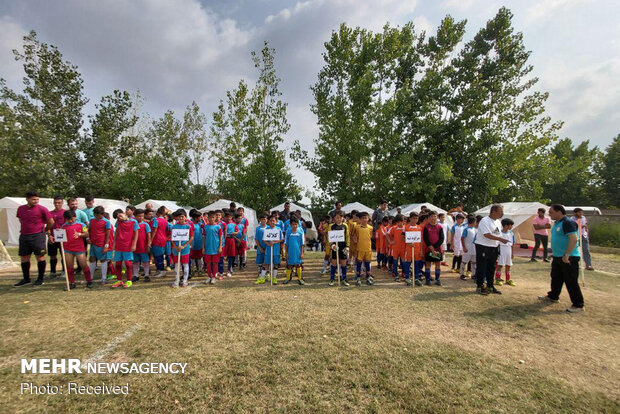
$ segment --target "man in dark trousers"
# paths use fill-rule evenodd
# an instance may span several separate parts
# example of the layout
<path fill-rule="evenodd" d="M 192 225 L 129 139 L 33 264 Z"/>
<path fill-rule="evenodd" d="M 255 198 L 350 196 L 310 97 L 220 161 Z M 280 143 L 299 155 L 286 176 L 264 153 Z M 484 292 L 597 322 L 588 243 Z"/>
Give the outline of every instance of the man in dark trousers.
<path fill-rule="evenodd" d="M 491 205 L 490 214 L 479 222 L 475 243 L 477 264 L 476 272 L 477 292 L 483 295 L 487 295 L 490 293 L 501 294 L 501 292 L 494 287 L 494 275 L 495 267 L 498 255 L 499 243 L 508 243 L 507 239 L 501 237 L 501 225 L 500 220 L 503 216 L 503 206 L 497 204 Z M 483 286 L 486 279 L 487 287 Z"/>
<path fill-rule="evenodd" d="M 577 247 L 578 235 L 578 227 L 576 223 L 568 218 L 564 206 L 557 204 L 553 204 L 549 210 L 549 215 L 554 222 L 551 232 L 551 247 L 553 257 L 551 267 L 551 289 L 546 296 L 539 296 L 539 300 L 545 302 L 558 303 L 563 284 L 565 284 L 571 300 L 572 306 L 566 310 L 571 313 L 584 312 L 584 299 L 578 283 L 580 254 Z"/>
<path fill-rule="evenodd" d="M 54 225 L 54 221 L 49 211 L 46 207 L 39 205 L 39 195 L 34 191 L 28 191 L 26 195 L 27 204 L 20 206 L 17 211 L 17 217 L 21 223 L 19 242 L 19 255 L 21 259 L 21 266 L 23 279 L 13 286 L 19 287 L 30 283 L 30 258 L 33 253 L 37 258 L 38 276 L 34 284 L 36 286 L 42 285 L 46 266 L 45 258 L 46 250 L 46 231 L 50 234 Z"/>

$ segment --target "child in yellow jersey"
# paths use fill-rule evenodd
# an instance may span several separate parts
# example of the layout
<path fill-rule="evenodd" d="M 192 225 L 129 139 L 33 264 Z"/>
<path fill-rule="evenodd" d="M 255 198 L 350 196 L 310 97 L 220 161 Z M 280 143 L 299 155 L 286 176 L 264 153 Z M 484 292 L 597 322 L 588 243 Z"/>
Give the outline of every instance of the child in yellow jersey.
<path fill-rule="evenodd" d="M 369 285 L 373 285 L 374 281 L 370 272 L 370 264 L 372 256 L 371 236 L 372 238 L 373 227 L 368 224 L 370 218 L 369 214 L 365 212 L 361 212 L 359 215 L 359 224 L 356 224 L 353 231 L 353 241 L 354 239 L 357 247 L 356 262 L 356 282 L 357 286 L 361 286 L 361 274 L 362 262 L 364 265 L 366 276 L 366 283 Z"/>
<path fill-rule="evenodd" d="M 347 224 L 349 227 L 349 238 L 351 241 L 349 248 L 349 254 L 348 261 L 351 265 L 351 266 L 355 267 L 355 259 L 357 255 L 357 241 L 354 241 L 352 237 L 355 233 L 355 228 L 357 225 L 357 210 L 353 210 L 350 217 L 347 222 Z"/>

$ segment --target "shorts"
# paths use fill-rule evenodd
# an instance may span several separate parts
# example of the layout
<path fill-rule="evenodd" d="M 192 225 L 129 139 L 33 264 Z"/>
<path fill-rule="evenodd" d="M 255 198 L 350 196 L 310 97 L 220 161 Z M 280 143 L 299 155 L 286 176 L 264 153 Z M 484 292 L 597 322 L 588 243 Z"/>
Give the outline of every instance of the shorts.
<path fill-rule="evenodd" d="M 112 262 L 114 255 L 114 251 L 110 250 L 109 249 L 105 256 L 105 260 L 111 260 Z"/>
<path fill-rule="evenodd" d="M 170 256 L 172 253 L 171 241 L 167 241 L 165 246 L 165 250 L 164 254 Z"/>
<path fill-rule="evenodd" d="M 149 263 L 150 260 L 149 255 L 148 253 L 135 253 L 134 251 L 133 256 L 133 262 L 136 263 L 140 262 L 141 263 Z"/>
<path fill-rule="evenodd" d="M 218 263 L 220 259 L 220 254 L 216 254 L 212 255 L 208 254 L 204 254 L 203 256 L 205 263 Z"/>
<path fill-rule="evenodd" d="M 430 251 L 425 254 L 425 261 L 428 262 L 441 262 L 443 258 L 443 254 L 437 251 L 435 251 L 436 254 L 439 253 L 438 257 L 436 257 L 432 256 Z"/>
<path fill-rule="evenodd" d="M 103 247 L 96 246 L 91 244 L 89 255 L 97 260 L 106 260 L 107 258 L 107 252 L 105 255 L 103 252 Z"/>
<path fill-rule="evenodd" d="M 22 235 L 19 236 L 19 256 L 28 256 L 32 254 L 36 256 L 42 256 L 46 254 L 46 247 L 47 241 L 45 232 L 41 232 L 41 233 Z"/>
<path fill-rule="evenodd" d="M 204 255 L 202 249 L 198 250 L 196 250 L 190 249 L 190 259 L 202 259 Z"/>
<path fill-rule="evenodd" d="M 463 253 L 462 247 L 459 243 L 458 245 L 453 245 L 452 247 L 453 251 L 453 255 L 456 256 L 461 256 Z"/>
<path fill-rule="evenodd" d="M 343 260 L 347 260 L 347 256 L 344 252 L 344 248 L 346 247 L 338 247 L 338 248 L 337 252 L 333 250 L 331 250 L 331 256 L 332 260 L 338 260 L 342 261 Z M 338 258 L 337 256 L 338 254 Z"/>
<path fill-rule="evenodd" d="M 359 261 L 370 262 L 372 259 L 372 252 L 370 251 L 358 251 L 356 257 L 357 261 Z"/>
<path fill-rule="evenodd" d="M 235 256 L 236 254 L 236 242 L 234 237 L 227 237 L 225 240 L 225 244 L 223 250 L 223 256 L 230 257 Z"/>
<path fill-rule="evenodd" d="M 500 253 L 498 257 L 498 263 L 496 263 L 500 266 L 511 266 L 513 265 L 511 252 L 508 252 L 504 253 L 500 248 Z"/>
<path fill-rule="evenodd" d="M 302 265 L 303 261 L 299 255 L 297 254 L 294 256 L 290 256 L 290 254 L 287 261 L 287 265 L 291 266 L 295 266 Z"/>
<path fill-rule="evenodd" d="M 406 254 L 405 250 L 392 250 L 391 257 L 395 260 L 399 258 L 402 260 L 400 261 L 404 261 Z"/>
<path fill-rule="evenodd" d="M 464 252 L 462 258 L 462 262 L 464 263 L 468 263 L 473 262 L 471 263 L 476 263 L 476 252 L 475 247 L 473 247 L 468 249 L 468 252 Z"/>
<path fill-rule="evenodd" d="M 86 253 L 85 251 L 73 251 L 65 250 L 65 254 L 76 256 L 82 255 Z"/>
<path fill-rule="evenodd" d="M 273 264 L 275 265 L 279 265 L 281 260 L 281 255 L 279 254 L 274 254 L 273 257 Z M 264 254 L 264 263 L 262 264 L 271 264 L 271 255 Z"/>
<path fill-rule="evenodd" d="M 244 255 L 247 249 L 247 241 L 243 240 L 236 242 L 236 255 Z"/>
<path fill-rule="evenodd" d="M 60 242 L 53 243 L 49 243 L 49 241 L 47 245 L 48 255 L 51 256 L 55 256 L 60 252 L 61 248 Z"/>
<path fill-rule="evenodd" d="M 132 252 L 128 252 L 114 251 L 114 255 L 113 260 L 114 262 L 125 261 L 133 261 L 133 254 Z"/>
<path fill-rule="evenodd" d="M 165 254 L 166 250 L 165 246 L 152 246 L 151 249 L 151 253 L 156 257 L 162 256 Z"/>
<path fill-rule="evenodd" d="M 256 257 L 256 264 L 262 265 L 265 261 L 265 253 L 260 252 L 260 250 L 257 250 Z"/>
<path fill-rule="evenodd" d="M 186 254 L 181 256 L 180 264 L 188 264 L 190 261 L 190 254 Z M 171 255 L 172 264 L 173 263 L 177 263 L 179 257 L 177 253 L 176 255 Z"/>

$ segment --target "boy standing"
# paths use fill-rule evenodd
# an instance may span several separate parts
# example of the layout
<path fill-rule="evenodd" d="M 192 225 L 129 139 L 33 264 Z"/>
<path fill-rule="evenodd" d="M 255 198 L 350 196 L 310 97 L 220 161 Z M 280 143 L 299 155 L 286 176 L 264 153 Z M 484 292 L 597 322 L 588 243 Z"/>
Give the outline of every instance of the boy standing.
<path fill-rule="evenodd" d="M 370 264 L 372 257 L 372 250 L 371 241 L 373 229 L 369 224 L 370 217 L 367 212 L 363 212 L 359 213 L 359 222 L 354 229 L 354 238 L 357 243 L 356 268 L 356 282 L 357 286 L 361 286 L 361 274 L 362 264 L 364 265 L 366 276 L 366 284 L 370 286 L 374 284 L 374 280 L 371 274 L 371 268 Z"/>
<path fill-rule="evenodd" d="M 216 221 L 217 214 L 213 211 L 207 213 L 208 222 L 204 227 L 204 257 L 206 265 L 207 277 L 205 283 L 215 284 L 215 278 L 222 275 L 217 272 L 217 267 L 221 256 L 224 243 L 224 233 L 221 226 Z"/>
<path fill-rule="evenodd" d="M 286 258 L 287 262 L 286 277 L 284 284 L 287 284 L 291 279 L 291 274 L 294 268 L 295 269 L 299 284 L 304 285 L 305 283 L 302 277 L 302 269 L 303 257 L 305 246 L 305 236 L 303 231 L 299 226 L 299 221 L 294 215 L 290 220 L 290 229 L 285 238 Z"/>
<path fill-rule="evenodd" d="M 57 256 L 61 249 L 60 242 L 53 242 L 53 235 L 48 238 L 48 254 L 50 258 L 50 272 L 49 277 L 54 278 L 57 276 L 56 269 L 58 261 Z M 64 199 L 60 196 L 55 196 L 53 202 L 54 206 L 54 210 L 50 211 L 50 214 L 54 221 L 54 229 L 59 229 L 64 223 L 64 214 L 65 210 L 62 207 L 64 203 Z M 64 266 L 61 259 L 61 264 L 64 271 Z"/>
<path fill-rule="evenodd" d="M 512 230 L 514 223 L 510 218 L 506 218 L 501 221 L 502 228 L 501 237 L 509 241 L 506 242 L 499 245 L 500 251 L 495 277 L 495 285 L 501 286 L 503 283 L 501 276 L 502 267 L 505 267 L 506 284 L 510 286 L 516 286 L 511 277 L 510 269 L 511 270 L 513 255 L 513 247 L 515 240 L 514 234 Z"/>
<path fill-rule="evenodd" d="M 76 221 L 76 212 L 69 210 L 64 212 L 65 223 L 60 227 L 66 230 L 67 240 L 64 247 L 65 257 L 67 264 L 67 275 L 70 285 L 70 289 L 75 289 L 76 285 L 75 281 L 74 258 L 78 263 L 84 274 L 86 282 L 86 287 L 90 289 L 93 286 L 91 278 L 91 273 L 86 262 L 84 241 L 88 236 L 86 224 Z"/>
<path fill-rule="evenodd" d="M 425 256 L 426 278 L 426 285 L 431 285 L 430 276 L 430 271 L 431 263 L 434 263 L 435 269 L 435 284 L 441 287 L 440 274 L 441 274 L 440 265 L 443 255 L 442 247 L 443 241 L 443 232 L 442 227 L 438 222 L 437 212 L 431 211 L 428 216 L 428 223 L 424 226 L 423 235 L 423 239 L 426 246 Z"/>
<path fill-rule="evenodd" d="M 452 243 L 453 256 L 452 265 L 452 272 L 455 273 L 459 271 L 461 265 L 462 259 L 462 248 L 461 241 L 462 235 L 464 228 L 463 224 L 464 222 L 464 216 L 460 214 L 456 214 L 456 223 L 452 227 L 450 231 Z"/>
<path fill-rule="evenodd" d="M 116 265 L 117 282 L 110 287 L 115 288 L 122 287 L 125 288 L 130 288 L 132 285 L 133 252 L 135 251 L 138 237 L 138 232 L 139 226 L 136 220 L 128 218 L 122 210 L 118 209 L 114 211 L 113 216 L 116 220 L 114 241 L 113 245 L 115 266 Z M 125 284 L 122 280 L 122 276 L 123 264 L 125 264 Z"/>
<path fill-rule="evenodd" d="M 110 231 L 112 227 L 110 221 L 103 216 L 105 212 L 103 206 L 98 206 L 93 209 L 94 218 L 89 221 L 89 236 L 91 245 L 89 258 L 90 264 L 90 272 L 91 276 L 95 275 L 98 259 L 101 264 L 101 285 L 105 284 L 107 276 L 108 262 L 108 256 L 107 254 L 110 249 Z"/>
<path fill-rule="evenodd" d="M 284 240 L 283 238 L 282 231 L 277 225 L 277 216 L 271 216 L 268 221 L 269 227 L 263 231 L 268 229 L 271 230 L 278 229 L 278 233 L 277 237 L 273 240 L 269 241 L 265 241 L 265 245 L 266 245 L 264 261 L 265 265 L 272 265 L 272 258 L 273 260 L 273 273 L 274 274 L 270 275 L 273 285 L 277 285 L 277 276 L 278 270 L 280 263 L 280 247 Z"/>
<path fill-rule="evenodd" d="M 408 286 L 412 286 L 410 275 L 412 262 L 414 266 L 414 278 L 416 286 L 422 286 L 421 277 L 422 270 L 424 263 L 424 258 L 422 246 L 422 227 L 418 225 L 418 214 L 415 212 L 411 212 L 409 218 L 409 222 L 405 227 L 405 232 L 417 232 L 420 237 L 419 241 L 411 243 L 406 243 L 405 257 L 405 261 L 403 265 L 405 275 L 405 279 Z"/>
<path fill-rule="evenodd" d="M 476 268 L 476 250 L 474 241 L 476 236 L 477 229 L 476 228 L 477 221 L 475 217 L 471 216 L 467 218 L 468 226 L 463 231 L 461 239 L 461 243 L 463 251 L 463 258 L 461 266 L 461 273 L 460 278 L 464 281 L 468 276 L 473 278 L 472 273 L 475 274 Z M 471 271 L 465 273 L 465 269 L 471 263 Z"/>
<path fill-rule="evenodd" d="M 197 210 L 192 210 L 190 213 L 191 219 L 191 223 L 194 227 L 194 239 L 190 249 L 190 277 L 195 276 L 200 277 L 203 264 L 203 249 L 204 241 L 203 243 L 204 224 L 201 213 Z"/>
<path fill-rule="evenodd" d="M 236 237 L 239 233 L 239 229 L 237 224 L 231 220 L 231 213 L 227 212 L 224 220 L 226 224 L 224 254 L 227 258 L 228 268 L 226 276 L 231 278 L 232 274 L 235 260 L 236 252 Z"/>
<path fill-rule="evenodd" d="M 187 214 L 184 209 L 180 209 L 175 212 L 174 217 L 177 222 L 173 225 L 171 230 L 179 229 L 184 230 L 189 230 L 189 240 L 185 241 L 172 241 L 173 253 L 171 257 L 173 263 L 177 266 L 182 266 L 183 272 L 183 279 L 181 283 L 181 287 L 187 287 L 189 275 L 190 247 L 192 245 L 194 237 L 194 226 L 187 222 Z M 175 278 L 175 282 L 170 286 L 175 287 L 179 287 Z M 180 254 L 180 261 L 178 264 L 179 258 L 179 252 Z"/>
<path fill-rule="evenodd" d="M 337 266 L 340 266 L 341 274 L 341 281 L 346 286 L 350 286 L 346 279 L 347 264 L 347 259 L 349 251 L 350 238 L 348 225 L 344 223 L 342 211 L 337 210 L 334 214 L 333 220 L 335 221 L 328 226 L 328 232 L 340 230 L 344 231 L 345 241 L 343 242 L 330 243 L 331 257 L 331 270 L 329 286 L 333 286 L 334 284 L 337 271 Z"/>
<path fill-rule="evenodd" d="M 160 206 L 156 213 L 156 217 L 151 222 L 152 231 L 151 234 L 151 252 L 154 258 L 158 273 L 153 277 L 161 277 L 165 276 L 166 272 L 164 261 L 164 257 L 166 250 L 168 221 L 165 216 L 166 214 L 166 210 L 165 206 Z"/>
<path fill-rule="evenodd" d="M 151 239 L 150 235 L 151 231 L 149 224 L 144 221 L 145 214 L 143 209 L 136 209 L 135 214 L 135 219 L 138 224 L 138 237 L 135 250 L 133 253 L 133 273 L 132 282 L 135 282 L 139 280 L 139 268 L 142 263 L 145 278 L 145 282 L 150 282 L 149 270 L 150 262 L 149 253 L 151 246 Z"/>
<path fill-rule="evenodd" d="M 256 258 L 256 262 L 258 269 L 258 273 L 257 280 L 253 283 L 257 285 L 265 283 L 266 271 L 264 267 L 265 259 L 265 253 L 266 245 L 263 239 L 264 231 L 266 227 L 267 223 L 267 217 L 264 213 L 259 216 L 259 225 L 255 231 L 255 240 L 257 249 Z"/>
<path fill-rule="evenodd" d="M 400 258 L 400 263 L 402 267 L 405 256 L 405 228 L 403 224 L 405 218 L 399 214 L 394 217 L 393 224 L 386 237 L 388 245 L 391 246 L 392 252 L 391 256 L 392 258 L 392 271 L 395 281 L 399 282 L 400 280 L 398 272 L 399 269 L 398 264 Z"/>

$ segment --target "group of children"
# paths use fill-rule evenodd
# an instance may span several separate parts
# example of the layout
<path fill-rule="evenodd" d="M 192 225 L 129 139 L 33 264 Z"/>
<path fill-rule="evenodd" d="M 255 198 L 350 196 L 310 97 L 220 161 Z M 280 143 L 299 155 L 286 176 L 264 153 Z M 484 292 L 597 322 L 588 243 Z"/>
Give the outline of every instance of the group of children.
<path fill-rule="evenodd" d="M 200 277 L 206 273 L 205 283 L 212 284 L 226 276 L 231 277 L 237 265 L 241 270 L 246 267 L 249 222 L 242 207 L 235 210 L 213 210 L 204 214 L 194 209 L 187 213 L 183 208 L 171 213 L 163 206 L 156 211 L 128 206 L 124 211 L 119 209 L 112 212 L 117 224 L 112 225 L 102 206 L 93 208 L 93 218 L 87 223 L 78 222 L 74 210 L 65 211 L 63 228 L 68 232 L 65 249 L 70 287 L 75 288 L 74 260 L 84 272 L 87 287 L 92 287 L 92 279 L 99 261 L 101 272 L 101 284 L 112 281 L 112 288 L 128 288 L 141 279 L 139 273 L 142 268 L 145 283 L 150 281 L 150 264 L 154 262 L 157 272 L 153 277 L 161 277 L 174 268 L 180 275 L 171 286 L 184 287 L 193 276 Z M 419 286 L 432 284 L 441 285 L 441 266 L 445 251 L 451 247 L 454 254 L 452 270 L 460 273 L 461 279 L 466 279 L 476 272 L 476 254 L 475 241 L 479 217 L 455 214 L 455 224 L 448 228 L 443 215 L 429 210 L 384 218 L 378 228 L 373 229 L 368 213 L 354 211 L 346 215 L 338 211 L 331 217 L 326 217 L 321 233 L 322 241 L 326 247 L 322 275 L 330 268 L 330 285 L 335 285 L 337 275 L 339 282 L 348 287 L 347 272 L 349 265 L 355 270 L 355 284 L 361 286 L 363 272 L 367 285 L 374 285 L 374 279 L 371 273 L 372 242 L 375 238 L 377 269 L 388 269 L 397 282 L 403 279 L 406 284 Z M 304 285 L 303 262 L 306 240 L 305 234 L 307 224 L 302 221 L 299 213 L 291 212 L 289 220 L 281 221 L 277 211 L 261 213 L 254 236 L 256 244 L 257 285 L 267 282 L 278 284 L 278 271 L 283 259 L 286 270 L 285 285 L 295 276 L 300 285 Z M 501 235 L 510 242 L 501 245 L 494 284 L 502 285 L 502 270 L 505 269 L 505 284 L 515 286 L 510 273 L 514 240 L 512 219 L 503 219 Z M 330 234 L 338 234 L 345 237 L 332 242 Z M 175 231 L 185 232 L 183 238 L 175 239 Z M 85 239 L 91 244 L 87 261 Z"/>

